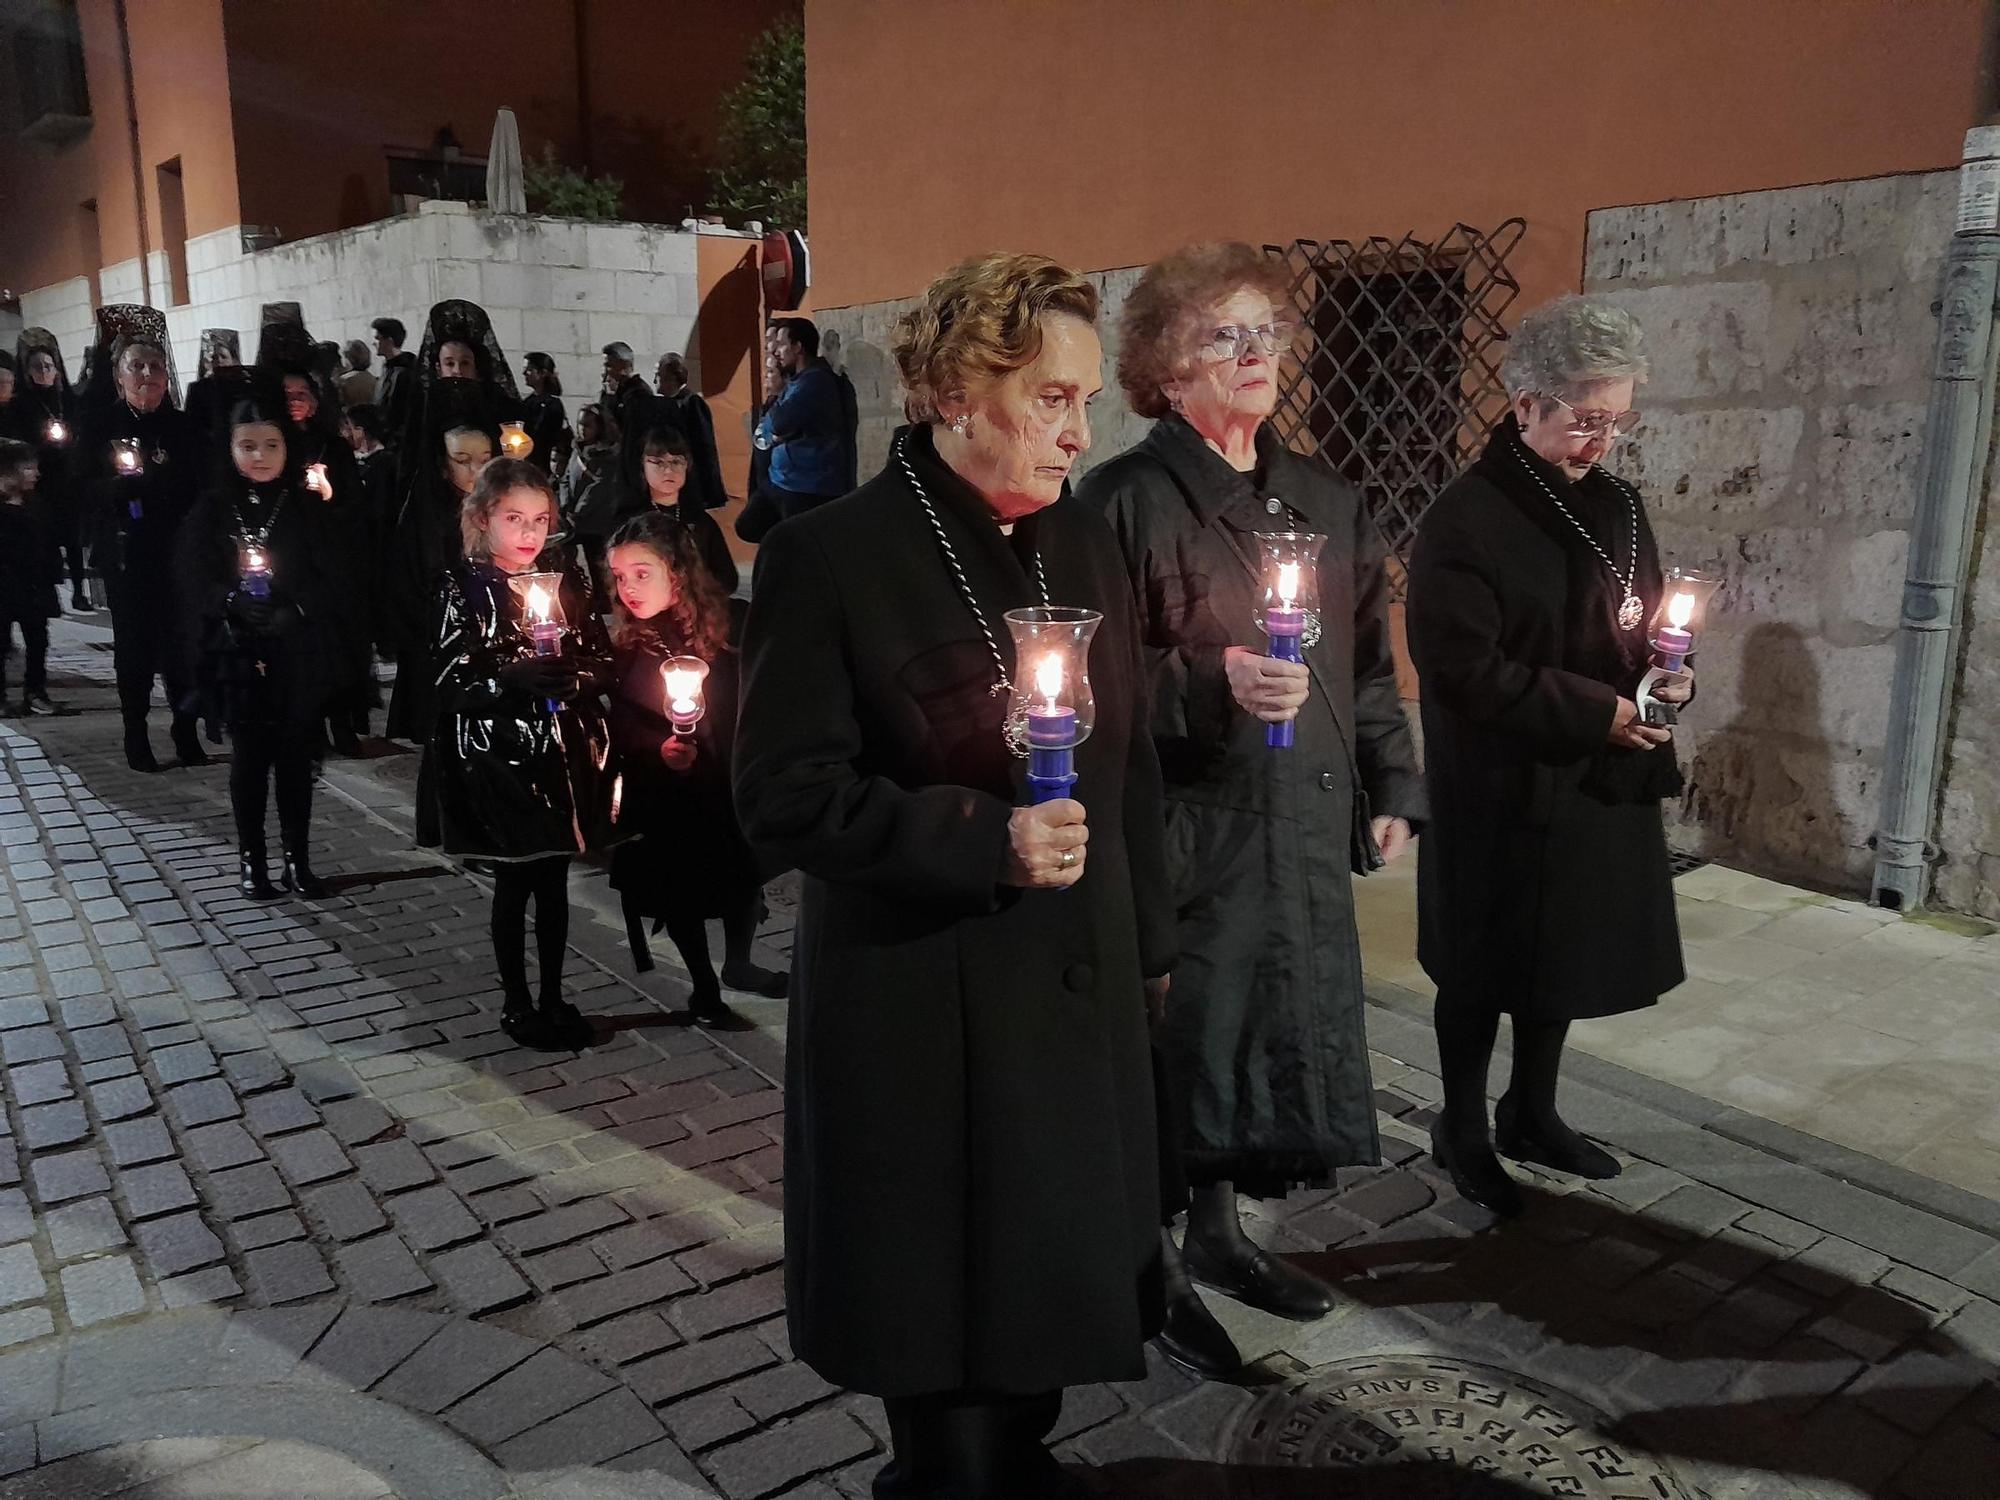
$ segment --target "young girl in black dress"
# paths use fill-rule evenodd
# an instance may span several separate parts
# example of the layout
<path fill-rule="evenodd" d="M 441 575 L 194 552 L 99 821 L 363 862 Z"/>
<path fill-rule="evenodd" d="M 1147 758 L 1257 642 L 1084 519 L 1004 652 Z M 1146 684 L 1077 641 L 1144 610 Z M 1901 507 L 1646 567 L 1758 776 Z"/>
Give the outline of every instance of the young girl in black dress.
<path fill-rule="evenodd" d="M 491 866 L 496 881 L 491 932 L 503 995 L 502 1028 L 524 1047 L 571 1051 L 590 1044 L 591 1027 L 560 989 L 568 930 L 568 872 L 573 856 L 614 843 L 618 819 L 617 771 L 599 693 L 610 672 L 610 648 L 583 568 L 549 543 L 557 507 L 549 479 L 529 461 L 503 458 L 488 463 L 462 505 L 463 559 L 443 573 L 434 611 L 437 708 L 420 777 L 418 842 Z M 538 654 L 530 574 L 546 576 L 543 592 L 558 601 L 561 630 L 555 654 Z M 530 994 L 526 972 L 526 911 L 535 904 L 540 993 Z"/>
<path fill-rule="evenodd" d="M 695 533 L 665 510 L 655 509 L 630 519 L 613 534 L 606 551 L 617 597 L 613 615 L 614 676 L 611 697 L 611 729 L 625 769 L 625 828 L 641 836 L 615 851 L 611 877 L 635 934 L 642 918 L 664 927 L 679 951 L 692 983 L 691 1017 L 703 1026 L 730 1027 L 744 1025 L 722 1001 L 722 986 L 768 997 L 784 996 L 789 976 L 753 965 L 749 956 L 762 901 L 759 873 L 735 817 L 731 796 L 731 757 L 739 687 L 732 605 L 702 557 Z M 702 716 L 691 732 L 677 732 L 670 716 L 662 667 L 673 657 L 696 657 L 709 668 L 702 684 Z M 725 956 L 719 981 L 711 961 L 705 923 L 719 917 L 724 924 Z"/>
<path fill-rule="evenodd" d="M 311 899 L 327 894 L 309 865 L 309 827 L 319 714 L 331 662 L 333 597 L 339 582 L 327 569 L 329 550 L 323 508 L 303 483 L 297 433 L 277 392 L 266 391 L 235 402 L 226 417 L 227 460 L 181 530 L 179 568 L 195 618 L 195 637 L 200 645 L 197 679 L 210 711 L 226 723 L 232 746 L 230 790 L 238 837 L 240 889 L 255 900 L 277 897 L 266 868 L 265 818 L 267 797 L 274 780 L 282 843 L 284 888 Z"/>

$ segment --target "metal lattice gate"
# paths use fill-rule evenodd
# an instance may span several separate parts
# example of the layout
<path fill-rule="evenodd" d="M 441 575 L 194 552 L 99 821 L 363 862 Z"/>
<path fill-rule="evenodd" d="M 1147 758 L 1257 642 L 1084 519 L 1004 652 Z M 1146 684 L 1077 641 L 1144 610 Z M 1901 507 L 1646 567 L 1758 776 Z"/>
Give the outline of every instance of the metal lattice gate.
<path fill-rule="evenodd" d="M 1416 238 L 1310 241 L 1264 247 L 1289 270 L 1300 331 L 1295 360 L 1285 365 L 1274 423 L 1293 451 L 1325 461 L 1359 488 L 1393 555 L 1392 585 L 1400 598 L 1405 563 L 1419 522 L 1436 496 L 1482 446 L 1508 406 L 1499 376 L 1502 318 L 1520 291 L 1505 262 L 1526 231 L 1523 219 L 1513 217 L 1487 233 L 1460 223 L 1434 243 Z"/>

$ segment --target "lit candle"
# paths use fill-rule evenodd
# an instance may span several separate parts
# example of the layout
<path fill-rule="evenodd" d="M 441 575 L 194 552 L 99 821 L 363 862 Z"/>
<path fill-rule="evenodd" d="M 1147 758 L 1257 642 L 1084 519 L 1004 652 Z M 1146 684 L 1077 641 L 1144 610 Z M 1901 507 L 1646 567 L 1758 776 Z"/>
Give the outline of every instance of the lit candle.
<path fill-rule="evenodd" d="M 689 657 L 673 657 L 662 666 L 664 693 L 667 701 L 669 717 L 675 736 L 685 737 L 691 734 L 705 713 L 702 691 L 708 668 L 700 659 Z"/>
<path fill-rule="evenodd" d="M 1303 661 L 1303 638 L 1305 630 L 1305 612 L 1296 606 L 1300 583 L 1300 564 L 1288 561 L 1278 565 L 1276 587 L 1278 603 L 1265 609 L 1265 623 L 1269 641 L 1269 657 L 1296 663 Z M 1294 743 L 1294 721 L 1266 725 L 1267 748 L 1290 748 Z"/>
<path fill-rule="evenodd" d="M 1077 779 L 1074 767 L 1074 748 L 1078 741 L 1075 710 L 1060 705 L 1065 683 L 1063 659 L 1059 653 L 1050 652 L 1037 660 L 1034 670 L 1035 688 L 1042 701 L 1028 707 L 1028 740 L 1030 755 L 1028 778 L 1032 801 L 1037 804 L 1066 797 Z"/>
<path fill-rule="evenodd" d="M 1683 591 L 1675 594 L 1667 605 L 1667 624 L 1658 630 L 1653 643 L 1656 649 L 1656 662 L 1664 671 L 1677 672 L 1681 670 L 1686 657 L 1692 651 L 1694 638 L 1688 627 L 1694 612 L 1696 601 L 1691 593 Z"/>
<path fill-rule="evenodd" d="M 315 462 L 306 466 L 305 482 L 307 487 L 316 493 L 324 500 L 330 500 L 334 497 L 327 466 L 324 462 Z"/>
<path fill-rule="evenodd" d="M 1651 652 L 1648 667 L 1633 695 L 1642 723 L 1655 726 L 1672 726 L 1678 722 L 1679 707 L 1655 696 L 1657 690 L 1684 672 L 1706 618 L 1705 610 L 1719 586 L 1722 574 L 1718 567 L 1689 568 L 1673 567 L 1665 573 L 1662 599 L 1654 614 L 1650 637 Z"/>
<path fill-rule="evenodd" d="M 45 441 L 52 446 L 63 446 L 67 442 L 69 434 L 66 425 L 58 418 L 52 418 L 47 424 L 45 430 Z"/>
<path fill-rule="evenodd" d="M 535 657 L 548 658 L 559 656 L 563 626 L 553 618 L 555 600 L 551 594 L 537 582 L 528 588 L 525 601 L 527 611 L 531 618 L 530 632 Z M 543 708 L 552 715 L 560 710 L 561 703 L 553 698 L 544 700 Z"/>
<path fill-rule="evenodd" d="M 120 478 L 137 477 L 143 471 L 144 463 L 141 445 L 138 438 L 113 438 L 111 446 L 111 455 L 115 472 Z M 130 520 L 137 522 L 143 517 L 143 502 L 139 494 L 135 492 L 128 495 L 126 506 Z"/>
<path fill-rule="evenodd" d="M 246 543 L 243 550 L 243 563 L 240 583 L 243 591 L 248 596 L 259 599 L 268 599 L 270 594 L 271 576 L 268 557 L 265 551 L 255 543 Z"/>
<path fill-rule="evenodd" d="M 533 448 L 533 440 L 525 431 L 521 421 L 505 421 L 500 424 L 500 444 L 505 456 L 516 459 L 525 458 Z"/>

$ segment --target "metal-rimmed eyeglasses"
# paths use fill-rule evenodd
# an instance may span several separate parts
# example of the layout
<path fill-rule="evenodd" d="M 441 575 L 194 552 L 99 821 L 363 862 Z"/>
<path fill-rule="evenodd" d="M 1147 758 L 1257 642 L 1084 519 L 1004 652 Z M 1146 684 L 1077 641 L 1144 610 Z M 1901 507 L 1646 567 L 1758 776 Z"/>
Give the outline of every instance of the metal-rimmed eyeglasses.
<path fill-rule="evenodd" d="M 1572 437 L 1617 440 L 1630 435 L 1640 421 L 1640 413 L 1630 409 L 1620 412 L 1582 411 L 1553 393 L 1545 393 L 1548 398 L 1569 411 L 1574 419 L 1567 431 Z"/>
<path fill-rule="evenodd" d="M 1298 325 L 1293 321 L 1274 321 L 1259 327 L 1226 325 L 1215 328 L 1200 346 L 1199 353 L 1218 361 L 1238 359 L 1250 346 L 1269 356 L 1289 351 Z"/>

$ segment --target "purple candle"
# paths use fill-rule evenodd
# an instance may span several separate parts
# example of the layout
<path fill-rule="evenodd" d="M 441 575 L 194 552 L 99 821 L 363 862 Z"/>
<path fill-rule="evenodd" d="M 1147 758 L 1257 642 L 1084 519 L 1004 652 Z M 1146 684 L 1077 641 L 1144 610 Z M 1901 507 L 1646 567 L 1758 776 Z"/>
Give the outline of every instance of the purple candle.
<path fill-rule="evenodd" d="M 1305 612 L 1294 605 L 1298 587 L 1299 569 L 1297 563 L 1285 563 L 1280 569 L 1278 588 L 1280 604 L 1266 608 L 1265 625 L 1269 640 L 1269 654 L 1272 658 L 1297 663 L 1303 661 L 1303 637 L 1305 629 Z M 1291 748 L 1294 743 L 1294 721 L 1267 724 L 1266 739 L 1268 748 Z"/>
<path fill-rule="evenodd" d="M 1057 701 L 1064 687 L 1061 657 L 1051 654 L 1036 665 L 1036 686 L 1044 701 L 1029 708 L 1027 717 L 1030 760 L 1028 779 L 1033 803 L 1038 804 L 1067 797 L 1077 778 L 1074 768 L 1074 748 L 1077 742 L 1077 716 L 1073 709 L 1060 706 Z"/>

